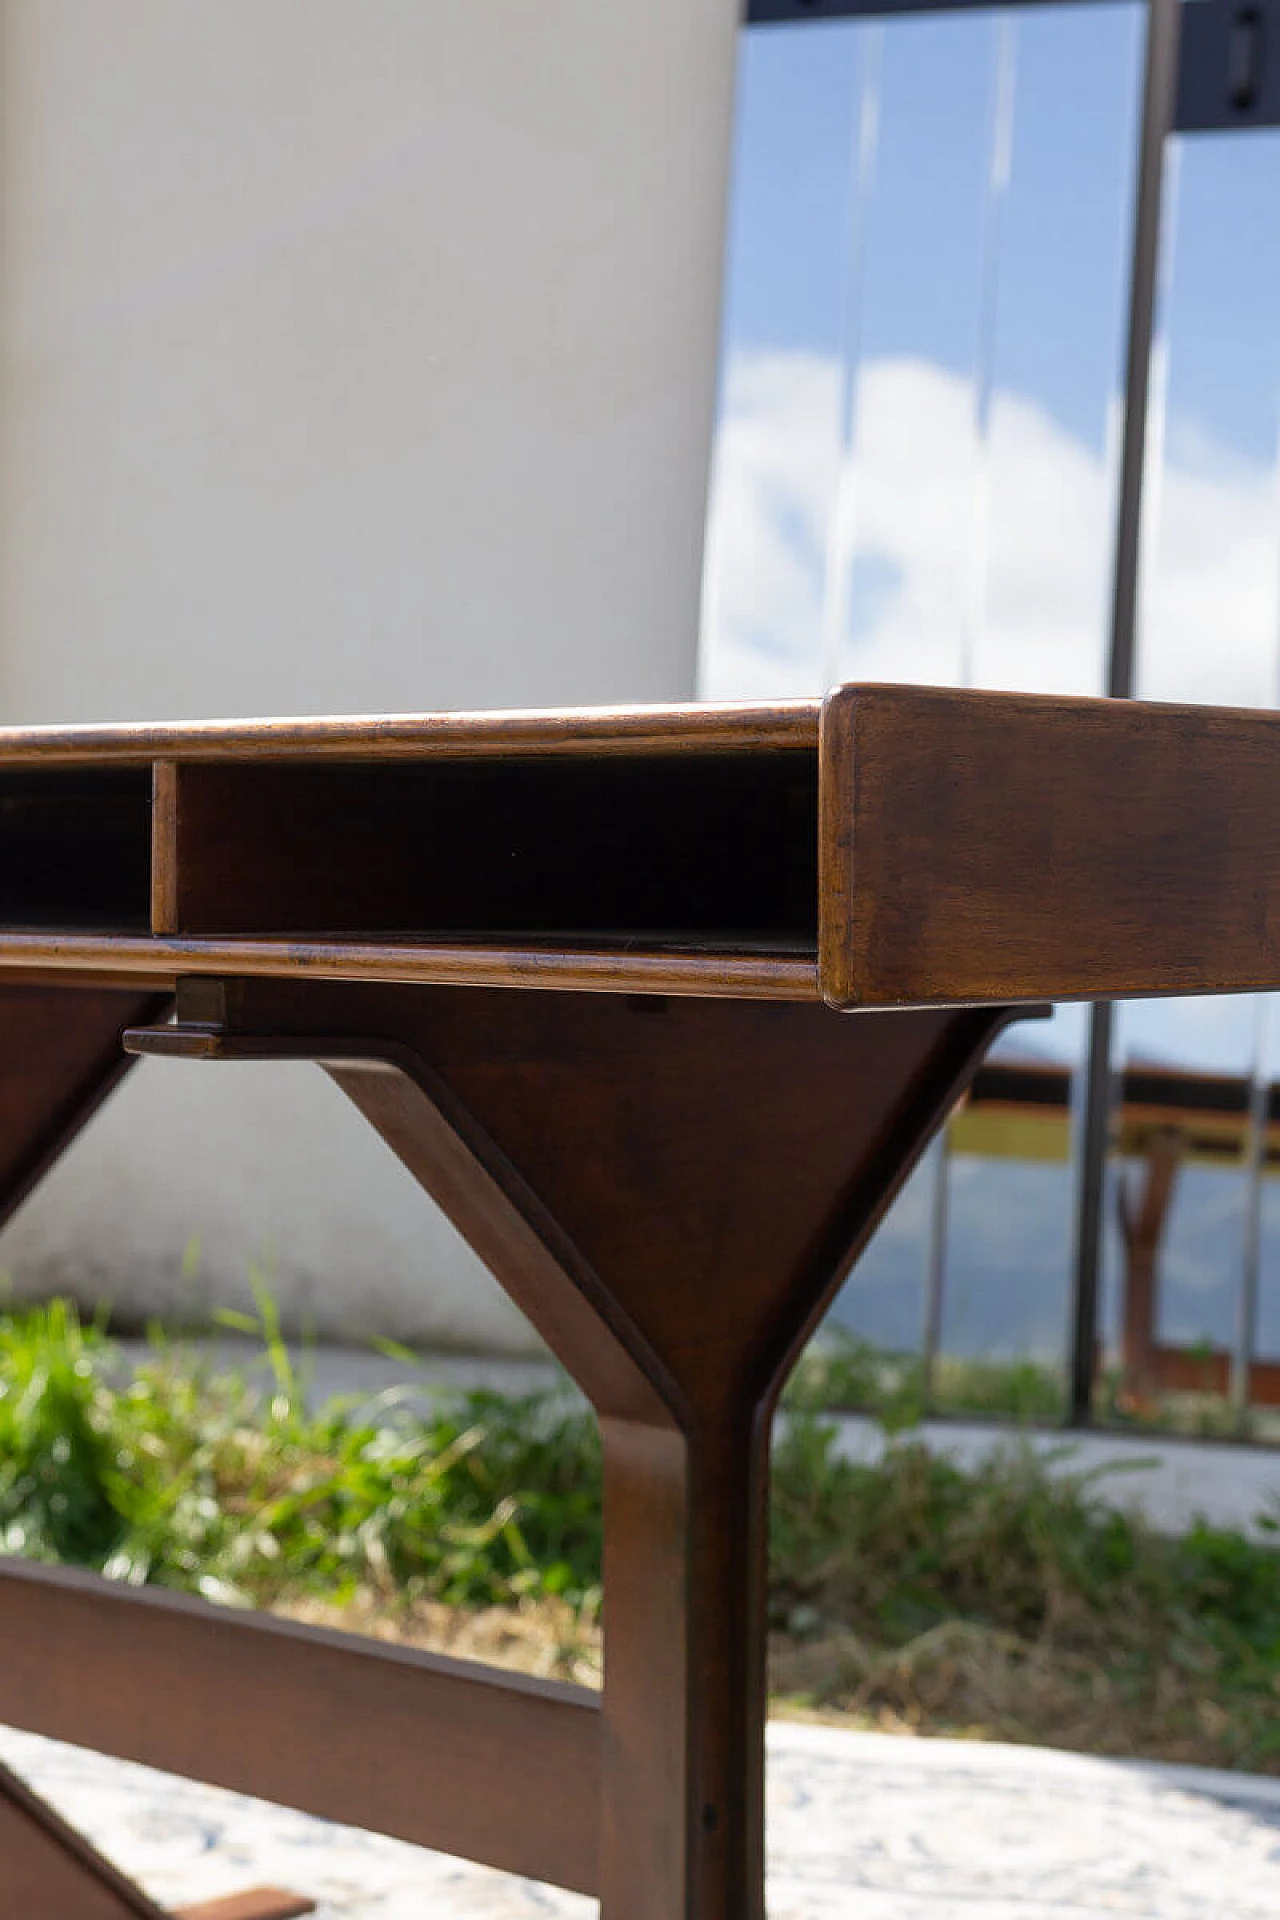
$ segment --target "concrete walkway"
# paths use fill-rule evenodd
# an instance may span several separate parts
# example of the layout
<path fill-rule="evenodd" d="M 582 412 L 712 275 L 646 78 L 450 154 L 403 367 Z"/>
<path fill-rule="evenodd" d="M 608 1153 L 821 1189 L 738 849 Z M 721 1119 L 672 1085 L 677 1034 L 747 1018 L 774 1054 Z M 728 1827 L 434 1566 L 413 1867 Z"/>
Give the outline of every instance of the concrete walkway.
<path fill-rule="evenodd" d="M 975 1743 L 917 1740 L 775 1723 L 769 1754 L 770 1920 L 1073 1920 L 1205 1920 L 1272 1920 L 1280 1910 L 1280 1781 Z M 0 1755 L 163 1902 L 209 1898 L 256 1882 L 286 1885 L 319 1898 L 322 1920 L 586 1920 L 598 1910 L 593 1902 L 1 1728 Z"/>

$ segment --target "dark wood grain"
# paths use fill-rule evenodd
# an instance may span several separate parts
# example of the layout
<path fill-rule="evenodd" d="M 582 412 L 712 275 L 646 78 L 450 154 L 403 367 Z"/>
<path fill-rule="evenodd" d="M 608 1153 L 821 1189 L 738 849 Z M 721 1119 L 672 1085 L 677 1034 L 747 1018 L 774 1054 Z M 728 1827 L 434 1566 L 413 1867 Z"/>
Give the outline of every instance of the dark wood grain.
<path fill-rule="evenodd" d="M 7 1561 L 0 1563 L 0 1721 L 480 1861 L 588 1893 L 597 1881 L 599 1705 L 592 1693 L 264 1617 L 220 1610 L 184 1596 L 125 1587 L 71 1571 Z"/>
<path fill-rule="evenodd" d="M 8 1768 L 0 1765 L 0 1920 L 171 1920 L 169 1916 L 121 1873 Z"/>
<path fill-rule="evenodd" d="M 170 1920 L 294 1920 L 315 1910 L 315 1902 L 282 1889 L 270 1887 L 256 1887 L 235 1894 L 193 1904 L 186 1904 L 174 1910 Z"/>
<path fill-rule="evenodd" d="M 0 1764 L 0 1920 L 297 1920 L 315 1910 L 315 1900 L 284 1889 L 262 1886 L 172 1910 L 162 1909 L 8 1768 Z"/>
<path fill-rule="evenodd" d="M 763 1913 L 763 1735 L 768 1436 L 774 1398 L 790 1364 L 906 1174 L 1007 1015 L 1002 1009 L 847 1020 L 822 1007 L 672 999 L 232 982 L 182 983 L 177 1028 L 128 1036 L 136 1049 L 216 1059 L 311 1058 L 321 1061 L 480 1252 L 598 1407 L 605 1453 L 605 1681 L 602 1738 L 600 1887 L 606 1920 L 760 1920 Z"/>
<path fill-rule="evenodd" d="M 157 775 L 155 931 L 188 935 L 279 935 L 376 941 L 494 939 L 589 946 L 607 938 L 634 945 L 700 943 L 707 949 L 816 952 L 817 769 L 814 753 L 759 750 L 369 762 L 167 764 Z"/>
<path fill-rule="evenodd" d="M 133 1050 L 227 1060 L 316 1059 L 480 1252 L 589 1395 L 600 1417 L 605 1467 L 606 1666 L 603 1705 L 465 1669 L 36 1569 L 0 1569 L 0 1716 L 601 1895 L 603 1920 L 762 1920 L 764 1663 L 769 1421 L 782 1379 L 849 1267 L 1014 1004 L 1053 998 L 1212 991 L 1280 984 L 1280 851 L 1273 844 L 1280 723 L 1272 716 L 870 686 L 814 706 L 123 729 L 0 735 L 0 770 L 153 767 L 150 936 L 77 926 L 78 876 L 58 876 L 53 925 L 0 932 L 0 963 L 25 981 L 0 997 L 0 1062 L 17 1062 L 0 1114 L 12 1193 L 29 1183 L 91 1110 L 128 992 L 142 1012 Z M 56 1019 L 27 979 L 61 971 L 78 983 Z M 178 985 L 178 1025 L 158 1025 L 140 987 Z M 808 812 L 774 804 L 792 778 Z"/>
<path fill-rule="evenodd" d="M 169 997 L 127 988 L 0 983 L 0 1223 L 9 1218 L 133 1064 L 120 1045 L 121 1032 L 132 1023 L 164 1017 Z"/>
<path fill-rule="evenodd" d="M 150 864 L 150 907 L 149 932 L 161 934 L 176 933 L 180 926 L 176 856 L 178 833 L 178 769 L 172 761 L 156 761 L 152 769 L 152 810 Z"/>
<path fill-rule="evenodd" d="M 0 905 L 0 969 L 96 970 L 165 979 L 187 972 L 809 999 L 817 989 L 837 1008 L 970 1004 L 1266 989 L 1280 981 L 1280 854 L 1273 842 L 1280 719 L 1273 714 L 929 689 L 852 686 L 829 697 L 818 742 L 814 706 L 261 723 L 0 733 L 0 782 L 16 782 L 18 840 L 62 849 Z M 145 844 L 130 825 L 129 884 L 85 842 L 83 871 L 76 869 L 74 820 L 59 801 L 28 809 L 25 791 L 84 790 L 82 817 L 92 824 L 91 786 L 153 768 L 150 940 L 132 923 L 146 908 Z"/>
<path fill-rule="evenodd" d="M 1227 992 L 1275 987 L 1280 975 L 1280 716 L 1266 713 L 1022 695 L 868 686 L 840 688 L 825 704 L 822 741 L 820 974 L 824 996 L 836 1007 L 866 1007 Z"/>
<path fill-rule="evenodd" d="M 0 727 L 0 766 L 103 764 L 147 765 L 153 761 L 267 760 L 294 757 L 346 760 L 578 753 L 600 755 L 671 751 L 698 753 L 817 748 L 819 704 L 811 699 L 780 702 L 434 713 L 382 716 L 281 718 L 90 726 Z"/>
<path fill-rule="evenodd" d="M 28 981 L 61 978 L 108 984 L 115 978 L 169 989 L 180 975 L 237 976 L 317 981 L 343 981 L 563 990 L 609 994 L 643 993 L 716 998 L 816 1001 L 820 998 L 816 957 L 775 951 L 728 951 L 714 943 L 689 941 L 671 946 L 615 944 L 471 942 L 217 938 L 30 937 L 0 933 L 0 983 L 11 974 Z"/>

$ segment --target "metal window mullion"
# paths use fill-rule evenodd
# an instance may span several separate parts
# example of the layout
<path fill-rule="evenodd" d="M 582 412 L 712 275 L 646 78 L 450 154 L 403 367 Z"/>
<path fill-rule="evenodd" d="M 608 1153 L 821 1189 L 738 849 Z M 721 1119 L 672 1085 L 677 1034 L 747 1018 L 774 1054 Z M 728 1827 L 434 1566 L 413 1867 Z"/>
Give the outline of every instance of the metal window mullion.
<path fill-rule="evenodd" d="M 1124 412 L 1106 692 L 1113 698 L 1132 698 L 1147 416 L 1160 263 L 1161 220 L 1166 140 L 1173 126 L 1178 76 L 1181 0 L 1148 0 L 1142 109 L 1126 355 Z M 1113 1006 L 1105 1002 L 1091 1008 L 1077 1182 L 1068 1418 L 1071 1425 L 1088 1425 L 1091 1415 L 1099 1298 L 1106 1161 L 1112 1099 Z"/>

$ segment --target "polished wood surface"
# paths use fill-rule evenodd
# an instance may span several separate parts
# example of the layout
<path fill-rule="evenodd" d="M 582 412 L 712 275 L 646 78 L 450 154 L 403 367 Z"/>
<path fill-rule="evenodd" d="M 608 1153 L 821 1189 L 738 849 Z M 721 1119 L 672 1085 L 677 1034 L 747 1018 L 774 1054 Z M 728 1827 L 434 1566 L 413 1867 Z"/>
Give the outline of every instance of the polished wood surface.
<path fill-rule="evenodd" d="M 357 761 L 435 756 L 447 758 L 561 754 L 593 756 L 661 752 L 715 753 L 747 750 L 816 749 L 820 707 L 813 699 L 784 702 L 433 713 L 415 715 L 282 718 L 117 725 L 0 727 L 0 765 L 148 764 L 153 761 L 268 760 L 296 757 Z"/>
<path fill-rule="evenodd" d="M 242 1792 L 589 1893 L 596 1884 L 600 1710 L 593 1693 L 208 1604 L 154 1589 L 136 1590 L 79 1572 L 8 1560 L 0 1562 L 0 1721 Z"/>
<path fill-rule="evenodd" d="M 1280 858 L 1269 830 L 1280 794 L 1280 718 L 1274 714 L 907 687 L 849 686 L 816 703 L 744 707 L 0 731 L 0 967 L 144 975 L 163 987 L 184 972 L 562 988 L 827 1001 L 842 1009 L 1251 990 L 1275 978 L 1280 924 Z"/>
<path fill-rule="evenodd" d="M 178 822 L 178 767 L 171 760 L 157 760 L 151 768 L 151 819 L 149 849 L 149 932 L 162 936 L 178 932 L 180 928 L 179 881 L 177 866 Z"/>
<path fill-rule="evenodd" d="M 709 943 L 679 947 L 508 944 L 504 943 L 202 938 L 135 939 L 72 935 L 35 937 L 0 932 L 0 978 L 107 985 L 117 980 L 169 992 L 181 976 L 241 977 L 568 990 L 609 994 L 630 992 L 711 998 L 819 1001 L 817 961 L 782 953 L 727 952 Z"/>
<path fill-rule="evenodd" d="M 0 1911 L 16 1920 L 295 1920 L 316 1910 L 314 1899 L 276 1887 L 253 1887 L 231 1895 L 170 1910 L 156 1904 L 8 1768 L 0 1764 Z"/>
<path fill-rule="evenodd" d="M 774 1399 L 785 1374 L 867 1237 L 1007 1015 L 1002 1008 L 847 1021 L 825 1008 L 669 999 L 240 982 L 182 984 L 176 1025 L 126 1036 L 139 1052 L 216 1060 L 315 1059 L 323 1064 L 480 1253 L 598 1408 L 605 1450 L 605 1659 L 599 1884 L 606 1920 L 649 1920 L 663 1914 L 762 1920 L 764 1673 L 768 1441 Z"/>
<path fill-rule="evenodd" d="M 820 970 L 824 995 L 833 1006 L 854 1007 L 1139 997 L 1268 989 L 1280 976 L 1280 714 L 1158 704 L 898 687 L 850 686 L 829 696 L 822 721 Z"/>
<path fill-rule="evenodd" d="M 8 1920 L 172 1920 L 166 1914 L 21 1781 L 9 1768 L 0 1765 L 0 1913 Z"/>
<path fill-rule="evenodd" d="M 124 1028 L 165 1016 L 169 996 L 129 988 L 95 987 L 70 990 L 47 984 L 11 984 L 0 981 L 0 1224 L 8 1219 L 133 1064 L 120 1045 Z"/>
<path fill-rule="evenodd" d="M 315 1910 L 315 1902 L 284 1890 L 272 1887 L 256 1887 L 242 1892 L 207 1901 L 184 1905 L 172 1911 L 171 1920 L 294 1920 Z"/>
<path fill-rule="evenodd" d="M 1016 1006 L 1056 998 L 1280 986 L 1280 851 L 1273 844 L 1280 721 L 1266 716 L 869 686 L 779 707 L 0 731 L 0 1208 L 14 1206 L 89 1117 L 131 1054 L 320 1062 L 467 1237 L 593 1401 L 604 1443 L 606 1664 L 603 1700 L 44 1568 L 0 1563 L 0 1717 L 602 1896 L 602 1920 L 762 1920 L 765 1568 L 769 1419 L 786 1372 L 890 1201 Z M 0 1881 L 0 1920 L 26 1919 Z"/>

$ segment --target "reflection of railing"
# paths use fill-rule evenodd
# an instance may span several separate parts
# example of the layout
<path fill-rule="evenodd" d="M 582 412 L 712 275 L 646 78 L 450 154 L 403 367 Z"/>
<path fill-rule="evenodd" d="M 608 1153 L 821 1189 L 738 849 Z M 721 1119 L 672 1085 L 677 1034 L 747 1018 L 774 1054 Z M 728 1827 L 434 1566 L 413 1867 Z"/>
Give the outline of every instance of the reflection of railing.
<path fill-rule="evenodd" d="M 1155 1335 L 1160 1250 L 1180 1168 L 1187 1163 L 1245 1167 L 1252 1139 L 1251 1085 L 1246 1078 L 1151 1066 L 1134 1066 L 1117 1076 L 1110 1145 L 1120 1157 L 1143 1162 L 1141 1176 L 1119 1182 L 1118 1208 L 1124 1259 L 1121 1325 L 1122 1394 L 1131 1407 L 1144 1407 L 1161 1391 L 1199 1391 L 1225 1395 L 1231 1386 L 1233 1355 L 1225 1349 L 1174 1346 L 1159 1342 Z M 1070 1156 L 1071 1071 L 1054 1063 L 995 1061 L 982 1068 L 951 1128 L 954 1149 L 1001 1158 L 1067 1162 Z M 1260 1152 L 1262 1173 L 1280 1175 L 1280 1083 L 1267 1088 Z M 1280 1361 L 1250 1361 L 1247 1399 L 1255 1404 L 1280 1405 Z"/>
<path fill-rule="evenodd" d="M 1136 690 L 1136 633 L 1148 438 L 1157 438 L 1158 392 L 1151 404 L 1153 349 L 1159 328 L 1159 288 L 1168 138 L 1280 128 L 1280 0 L 1146 0 L 1142 110 L 1130 254 L 1119 485 L 1104 692 L 1123 700 Z M 1092 1419 L 1103 1219 L 1103 1163 L 1115 1122 L 1109 1111 L 1115 1051 L 1110 1005 L 1100 1001 L 1091 1011 L 1075 1177 L 1075 1253 L 1069 1341 L 1069 1422 L 1084 1426 Z M 980 0 L 746 0 L 747 24 L 771 33 L 828 19 L 879 19 L 907 13 L 995 12 Z M 1238 1410 L 1268 1372 L 1250 1357 L 1257 1284 L 1257 1218 L 1247 1228 L 1238 1335 L 1225 1373 Z M 988 194 L 981 347 L 975 374 L 975 433 L 983 441 L 984 390 L 988 390 L 1000 183 L 1000 139 L 994 128 Z M 940 1312 L 940 1232 L 945 1196 L 940 1187 L 935 1208 L 935 1244 L 925 1339 L 927 1368 Z M 858 354 L 858 290 L 850 283 L 848 358 Z M 862 172 L 854 197 L 861 206 L 873 168 L 862 165 L 870 148 L 856 141 Z M 826 601 L 832 607 L 848 599 L 838 568 Z M 1199 1376 L 1221 1377 L 1222 1360 L 1196 1361 Z M 972 546 L 980 569 L 985 526 L 980 510 Z M 993 58 L 999 68 L 1013 42 L 1000 37 Z M 999 103 L 1003 89 L 998 73 L 991 97 Z M 857 369 L 843 367 L 847 385 Z M 1134 1232 L 1145 1215 L 1136 1207 Z"/>

